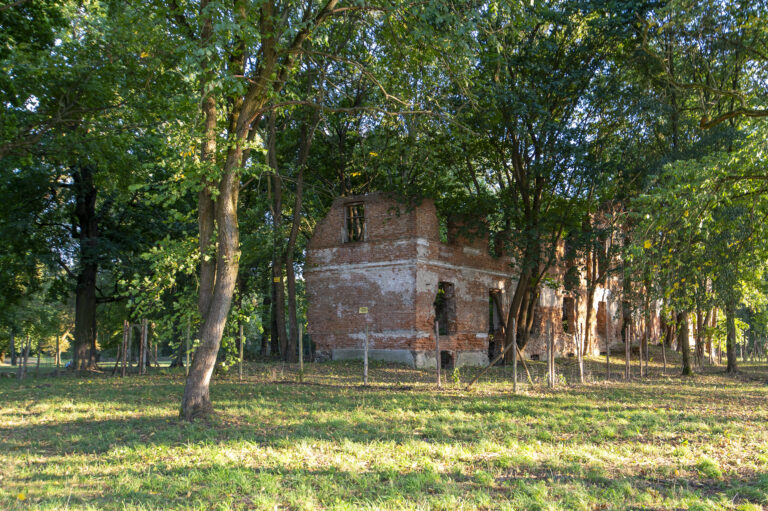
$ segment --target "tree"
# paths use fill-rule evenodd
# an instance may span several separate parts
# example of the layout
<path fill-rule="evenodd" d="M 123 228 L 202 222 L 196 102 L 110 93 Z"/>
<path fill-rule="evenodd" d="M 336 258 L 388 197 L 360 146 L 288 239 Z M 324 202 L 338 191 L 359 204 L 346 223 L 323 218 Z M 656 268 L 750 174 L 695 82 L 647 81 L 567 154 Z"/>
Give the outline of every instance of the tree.
<path fill-rule="evenodd" d="M 472 77 L 474 108 L 464 121 L 472 130 L 466 172 L 476 184 L 485 186 L 499 218 L 493 222 L 500 227 L 498 233 L 514 258 L 519 276 L 511 301 L 507 322 L 518 324 L 517 341 L 523 347 L 527 342 L 534 318 L 533 312 L 541 284 L 556 263 L 561 241 L 579 231 L 588 210 L 588 195 L 600 179 L 601 168 L 589 154 L 604 110 L 599 98 L 610 88 L 603 76 L 628 33 L 635 12 L 631 3 L 610 11 L 608 16 L 593 15 L 592 6 L 570 3 L 530 5 L 520 9 L 508 6 L 487 10 L 478 39 L 477 75 Z M 506 343 L 512 342 L 513 333 L 508 330 Z"/>
<path fill-rule="evenodd" d="M 660 80 L 668 87 L 682 94 L 694 96 L 700 113 L 699 126 L 704 129 L 711 129 L 734 120 L 768 117 L 765 99 L 768 94 L 766 78 L 768 74 L 768 30 L 764 22 L 768 6 L 764 1 L 750 2 L 732 2 L 725 6 L 713 0 L 701 1 L 675 0 L 649 11 L 642 21 L 643 50 L 661 67 Z"/>
<path fill-rule="evenodd" d="M 195 12 L 191 6 L 174 6 L 167 12 L 174 25 L 194 47 L 194 54 L 198 57 L 196 73 L 202 98 L 203 131 L 200 135 L 200 154 L 198 210 L 200 253 L 200 286 L 198 306 L 202 319 L 198 335 L 199 341 L 182 399 L 182 416 L 188 420 L 205 415 L 212 410 L 209 392 L 210 381 L 236 284 L 240 259 L 238 217 L 238 207 L 241 179 L 249 170 L 250 149 L 260 145 L 257 135 L 260 121 L 272 116 L 275 110 L 305 100 L 303 96 L 295 100 L 283 96 L 287 84 L 294 78 L 302 58 L 308 58 L 310 41 L 313 53 L 327 53 L 333 60 L 343 50 L 330 44 L 328 35 L 344 26 L 386 29 L 386 13 L 399 13 L 396 7 L 354 4 L 344 5 L 335 0 L 296 3 L 262 2 L 256 5 L 243 0 L 231 6 L 202 0 Z M 417 8 L 424 10 L 440 8 L 428 3 Z"/>
<path fill-rule="evenodd" d="M 84 8 L 73 4 L 62 5 L 57 24 L 47 26 L 50 43 L 31 60 L 24 51 L 15 51 L 8 57 L 20 75 L 4 93 L 11 95 L 9 105 L 22 104 L 24 108 L 11 108 L 13 131 L 0 153 L 3 163 L 15 171 L 3 177 L 25 191 L 24 225 L 36 227 L 37 251 L 47 264 L 64 269 L 76 296 L 74 368 L 91 369 L 95 363 L 97 330 L 96 315 L 98 303 L 119 299 L 117 274 L 127 266 L 131 255 L 141 251 L 139 240 L 148 240 L 155 218 L 131 187 L 134 183 L 161 178 L 164 168 L 156 163 L 167 150 L 160 112 L 177 112 L 169 98 L 180 82 L 173 76 L 159 71 L 180 54 L 158 50 L 169 48 L 153 22 L 137 9 L 112 3 L 93 3 Z M 157 48 L 159 55 L 151 55 L 146 48 Z M 108 269 L 113 275 L 104 277 L 101 270 Z M 25 3 L 19 3 L 20 12 L 26 9 Z M 25 15 L 10 8 L 17 17 Z"/>
<path fill-rule="evenodd" d="M 686 314 L 699 304 L 700 309 L 713 304 L 706 297 L 711 284 L 715 304 L 724 308 L 727 320 L 728 372 L 736 372 L 736 312 L 746 296 L 746 291 L 760 284 L 765 267 L 765 258 L 768 235 L 764 228 L 768 212 L 765 179 L 759 173 L 761 148 L 765 137 L 765 126 L 745 126 L 741 142 L 733 142 L 735 150 L 716 152 L 698 159 L 681 160 L 668 164 L 659 180 L 638 205 L 640 239 L 634 251 L 639 260 L 653 261 L 652 268 L 664 298 L 678 310 L 678 322 L 686 321 Z M 681 338 L 685 363 L 687 338 Z M 690 364 L 686 364 L 683 372 L 690 372 Z M 663 209 L 666 215 L 654 214 Z"/>

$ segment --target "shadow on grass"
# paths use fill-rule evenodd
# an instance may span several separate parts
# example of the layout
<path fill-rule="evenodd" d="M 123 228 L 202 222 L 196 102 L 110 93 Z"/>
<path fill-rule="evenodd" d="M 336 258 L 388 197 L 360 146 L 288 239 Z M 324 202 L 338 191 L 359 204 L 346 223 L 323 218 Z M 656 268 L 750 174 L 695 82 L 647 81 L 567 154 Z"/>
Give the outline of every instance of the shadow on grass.
<path fill-rule="evenodd" d="M 85 494 L 67 495 L 70 477 L 62 475 L 45 475 L 37 478 L 36 483 L 46 488 L 48 493 L 29 492 L 30 501 L 38 506 L 55 508 L 88 506 L 103 509 L 136 505 L 144 509 L 186 507 L 207 509 L 215 503 L 226 508 L 267 509 L 326 508 L 342 502 L 349 507 L 400 508 L 406 503 L 428 508 L 455 509 L 459 504 L 497 509 L 507 505 L 514 509 L 548 509 L 555 502 L 566 508 L 672 509 L 645 505 L 649 500 L 728 501 L 736 505 L 744 503 L 763 505 L 768 504 L 768 474 L 760 473 L 750 477 L 734 477 L 723 480 L 673 477 L 669 478 L 647 475 L 612 477 L 578 465 L 569 470 L 536 464 L 510 469 L 497 478 L 490 475 L 492 467 L 460 468 L 452 470 L 440 470 L 433 467 L 414 467 L 405 469 L 392 467 L 349 469 L 331 468 L 294 468 L 253 464 L 204 462 L 197 466 L 186 468 L 168 468 L 159 463 L 150 470 L 126 468 L 117 477 L 107 471 L 92 470 L 89 474 L 93 481 L 109 481 L 108 485 L 95 484 Z"/>
<path fill-rule="evenodd" d="M 253 442 L 266 446 L 279 447 L 305 440 L 404 443 L 414 441 L 451 444 L 478 441 L 485 438 L 501 441 L 509 437 L 522 441 L 532 440 L 554 444 L 565 440 L 583 442 L 637 443 L 654 439 L 667 442 L 696 433 L 710 438 L 749 418 L 758 419 L 766 394 L 744 392 L 740 399 L 746 400 L 737 417 L 692 407 L 690 403 L 733 403 L 731 392 L 720 398 L 708 388 L 684 388 L 662 384 L 601 389 L 589 386 L 541 395 L 477 394 L 470 393 L 454 394 L 426 391 L 392 392 L 391 388 L 268 383 L 250 384 L 222 382 L 213 386 L 213 400 L 220 412 L 209 421 L 190 424 L 178 421 L 178 398 L 182 389 L 180 381 L 170 383 L 161 375 L 150 378 L 85 382 L 73 378 L 48 387 L 14 388 L 2 393 L 3 402 L 16 408 L 0 412 L 0 418 L 16 417 L 13 426 L 0 426 L 0 439 L 5 449 L 43 454 L 85 453 L 98 455 L 120 447 L 176 446 L 191 443 Z M 88 418 L 90 407 L 105 407 L 115 418 Z"/>

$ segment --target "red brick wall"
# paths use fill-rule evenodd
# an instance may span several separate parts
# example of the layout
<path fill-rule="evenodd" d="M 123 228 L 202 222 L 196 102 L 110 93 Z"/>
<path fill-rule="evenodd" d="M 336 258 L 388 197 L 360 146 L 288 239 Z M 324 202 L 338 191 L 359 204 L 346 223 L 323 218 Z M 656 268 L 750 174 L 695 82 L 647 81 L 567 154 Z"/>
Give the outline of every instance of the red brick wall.
<path fill-rule="evenodd" d="M 450 335 L 441 336 L 441 350 L 487 352 L 489 325 L 489 291 L 501 288 L 505 315 L 515 281 L 510 258 L 492 258 L 487 251 L 487 237 L 465 239 L 457 225 L 452 226 L 453 244 L 439 243 L 439 225 L 434 204 L 430 199 L 410 206 L 400 204 L 383 194 L 372 195 L 336 199 L 326 218 L 319 222 L 309 246 L 304 273 L 307 285 L 309 331 L 320 353 L 328 356 L 334 348 L 361 348 L 366 323 L 369 331 L 369 347 L 373 349 L 434 350 L 434 304 L 439 282 L 451 282 L 455 290 L 455 323 Z M 562 325 L 562 290 L 542 287 L 533 335 L 525 351 L 526 356 L 543 355 L 546 351 L 544 336 L 547 321 L 551 321 L 557 351 L 563 353 L 576 352 L 573 332 L 564 333 Z M 597 295 L 593 312 L 591 337 L 601 340 L 599 349 L 604 349 L 605 337 L 616 343 L 621 321 L 611 315 L 620 309 L 617 302 L 619 282 L 609 282 L 612 294 L 604 317 L 598 317 Z M 362 201 L 365 205 L 366 237 L 362 242 L 343 243 L 345 204 Z M 585 324 L 586 292 L 581 288 L 577 302 L 577 323 Z M 556 268 L 551 276 L 556 280 L 562 276 L 562 269 Z M 358 314 L 359 307 L 368 307 L 368 315 Z"/>

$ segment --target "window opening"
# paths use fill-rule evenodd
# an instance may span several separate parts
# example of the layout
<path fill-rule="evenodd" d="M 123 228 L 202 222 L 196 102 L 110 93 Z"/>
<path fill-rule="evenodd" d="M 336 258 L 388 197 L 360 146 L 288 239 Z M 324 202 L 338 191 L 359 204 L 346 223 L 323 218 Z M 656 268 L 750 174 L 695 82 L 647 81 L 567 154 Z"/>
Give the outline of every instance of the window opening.
<path fill-rule="evenodd" d="M 574 333 L 575 329 L 575 304 L 574 299 L 569 297 L 563 298 L 562 313 L 562 327 L 564 333 Z"/>
<path fill-rule="evenodd" d="M 454 284 L 447 282 L 438 282 L 438 291 L 434 302 L 435 312 L 435 317 L 438 322 L 438 330 L 440 335 L 448 335 L 455 332 L 456 313 L 455 296 L 455 291 Z"/>
<path fill-rule="evenodd" d="M 346 239 L 347 242 L 353 242 L 364 241 L 365 233 L 365 212 L 363 203 L 356 203 L 352 204 L 348 204 L 345 209 Z"/>

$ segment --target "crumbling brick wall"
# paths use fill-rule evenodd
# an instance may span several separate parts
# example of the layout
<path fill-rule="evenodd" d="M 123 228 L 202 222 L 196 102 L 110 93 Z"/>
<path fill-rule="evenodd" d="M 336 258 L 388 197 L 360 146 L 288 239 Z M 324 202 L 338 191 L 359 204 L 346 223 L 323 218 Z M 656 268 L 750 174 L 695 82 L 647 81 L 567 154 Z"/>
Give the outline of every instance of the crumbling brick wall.
<path fill-rule="evenodd" d="M 369 345 L 373 357 L 419 365 L 435 365 L 435 301 L 441 283 L 452 286 L 454 315 L 449 328 L 440 338 L 441 351 L 446 351 L 455 362 L 481 365 L 488 363 L 489 337 L 494 331 L 490 293 L 497 292 L 501 298 L 504 317 L 495 319 L 497 323 L 504 322 L 516 280 L 511 260 L 506 257 L 493 257 L 489 254 L 487 236 L 480 234 L 472 223 L 454 219 L 448 224 L 448 243 L 440 243 L 438 218 L 432 200 L 405 205 L 383 194 L 338 198 L 324 219 L 319 223 L 309 244 L 304 273 L 307 287 L 309 329 L 320 359 L 360 357 L 367 326 Z M 564 294 L 560 289 L 542 288 L 536 311 L 532 337 L 525 349 L 525 356 L 543 356 L 546 349 L 544 336 L 546 323 L 551 321 L 557 352 L 576 353 L 573 332 L 564 332 L 562 319 Z M 599 320 L 597 303 L 593 310 L 592 335 L 603 342 L 614 339 L 618 331 L 612 314 L 619 310 L 608 292 L 601 291 L 602 298 L 608 297 L 605 317 Z M 363 204 L 365 220 L 365 236 L 361 241 L 348 241 L 346 231 L 347 205 Z M 578 293 L 575 323 L 584 323 L 586 292 L 582 289 Z M 360 307 L 367 307 L 368 314 L 360 314 Z M 554 277 L 563 271 L 555 268 Z"/>

